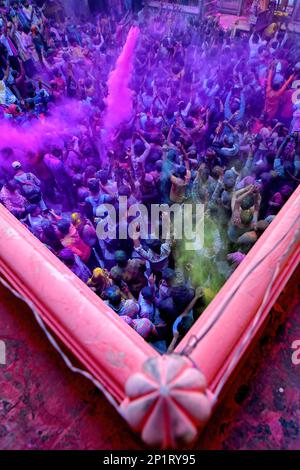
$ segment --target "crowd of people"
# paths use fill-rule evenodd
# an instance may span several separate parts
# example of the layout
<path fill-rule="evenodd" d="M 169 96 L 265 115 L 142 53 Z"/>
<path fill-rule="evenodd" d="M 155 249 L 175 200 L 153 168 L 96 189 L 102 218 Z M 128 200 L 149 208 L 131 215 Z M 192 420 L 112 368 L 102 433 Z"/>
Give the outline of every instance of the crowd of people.
<path fill-rule="evenodd" d="M 0 5 L 0 129 L 14 129 L 14 133 L 43 128 L 56 112 L 68 103 L 70 114 L 37 147 L 0 145 L 0 201 L 10 211 L 75 274 L 148 342 L 161 351 L 172 351 L 217 292 L 272 221 L 297 186 L 300 176 L 300 102 L 297 97 L 300 75 L 300 45 L 298 36 L 275 27 L 260 34 L 223 30 L 218 17 L 201 19 L 165 10 L 151 10 L 146 7 L 137 14 L 120 8 L 86 18 L 62 17 L 61 21 L 45 15 L 43 7 L 33 0 L 1 0 Z M 99 240 L 96 229 L 99 222 L 97 208 L 104 203 L 112 204 L 118 213 L 119 196 L 127 196 L 128 204 L 141 203 L 148 207 L 154 204 L 203 204 L 205 212 L 204 247 L 194 252 L 185 251 L 183 244 L 170 238 L 142 239 L 138 234 L 136 238 Z M 133 92 L 133 110 L 131 119 L 120 126 L 108 145 L 103 132 L 103 123 L 107 107 L 108 81 L 132 25 L 138 26 L 140 31 L 130 86 Z M 66 125 L 80 107 L 84 109 L 74 125 Z"/>

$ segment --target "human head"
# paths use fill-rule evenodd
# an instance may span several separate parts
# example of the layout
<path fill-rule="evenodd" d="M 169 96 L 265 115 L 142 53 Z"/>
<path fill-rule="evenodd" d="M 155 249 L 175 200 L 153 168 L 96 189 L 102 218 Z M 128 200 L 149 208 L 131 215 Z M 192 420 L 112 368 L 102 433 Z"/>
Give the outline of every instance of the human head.
<path fill-rule="evenodd" d="M 177 312 L 182 313 L 184 309 L 188 306 L 191 301 L 193 300 L 195 293 L 194 289 L 190 288 L 189 288 L 185 285 L 181 283 L 178 284 L 180 285 L 177 285 L 171 288 L 171 294 L 175 307 L 176 305 Z"/>
<path fill-rule="evenodd" d="M 68 248 L 65 248 L 60 251 L 58 256 L 61 261 L 62 261 L 69 267 L 73 266 L 75 262 L 75 257 L 72 251 Z"/>
<path fill-rule="evenodd" d="M 224 146 L 227 147 L 232 147 L 234 143 L 234 137 L 230 135 L 226 136 L 224 138 L 223 143 L 224 141 Z"/>
<path fill-rule="evenodd" d="M 240 236 L 238 240 L 238 245 L 246 252 L 250 250 L 257 240 L 257 235 L 255 231 L 250 231 L 252 232 L 247 232 Z"/>
<path fill-rule="evenodd" d="M 119 265 L 115 266 L 110 270 L 110 277 L 114 283 L 116 285 L 120 287 L 123 279 L 123 270 Z"/>
<path fill-rule="evenodd" d="M 237 176 L 235 172 L 231 170 L 226 170 L 228 171 L 225 171 L 223 180 L 225 188 L 227 189 L 231 189 L 234 187 Z"/>
<path fill-rule="evenodd" d="M 78 187 L 83 185 L 83 175 L 80 173 L 75 174 L 72 178 L 72 179 L 74 186 Z"/>
<path fill-rule="evenodd" d="M 99 170 L 101 171 L 97 172 L 97 176 L 99 179 L 102 185 L 103 183 L 103 185 L 107 184 L 108 180 L 108 172 L 105 170 Z"/>
<path fill-rule="evenodd" d="M 150 320 L 146 318 L 141 318 L 143 319 L 133 320 L 132 322 L 132 326 L 136 332 L 146 340 L 150 338 L 151 335 L 156 335 L 157 333 L 156 329 L 154 325 Z"/>
<path fill-rule="evenodd" d="M 253 218 L 253 214 L 251 210 L 247 209 L 249 210 L 242 210 L 240 214 L 242 224 L 247 226 L 251 224 Z"/>
<path fill-rule="evenodd" d="M 106 297 L 111 305 L 114 307 L 118 307 L 120 305 L 122 298 L 121 292 L 119 288 L 116 286 L 110 286 L 106 291 Z"/>
<path fill-rule="evenodd" d="M 216 154 L 215 150 L 211 147 L 210 146 L 207 150 L 206 155 L 207 159 L 211 159 L 215 157 L 216 155 Z"/>
<path fill-rule="evenodd" d="M 119 192 L 118 190 L 119 196 L 123 196 L 130 197 L 131 193 L 131 191 L 129 187 L 124 185 L 121 185 L 119 188 Z"/>
<path fill-rule="evenodd" d="M 256 231 L 259 237 L 259 235 L 260 235 L 268 228 L 269 224 L 266 220 L 261 220 L 257 222 Z"/>
<path fill-rule="evenodd" d="M 98 179 L 94 178 L 90 178 L 87 183 L 88 188 L 91 193 L 94 194 L 98 194 L 100 187 Z"/>
<path fill-rule="evenodd" d="M 160 253 L 161 245 L 161 241 L 158 239 L 150 239 L 146 241 L 146 242 L 148 246 L 154 253 L 158 254 Z"/>
<path fill-rule="evenodd" d="M 242 199 L 241 204 L 241 209 L 244 210 L 248 210 L 252 207 L 253 207 L 255 202 L 254 197 L 252 194 L 249 194 Z"/>
<path fill-rule="evenodd" d="M 158 307 L 161 319 L 167 322 L 168 323 L 175 321 L 176 317 L 178 316 L 178 312 L 171 297 L 167 297 L 159 302 Z"/>
<path fill-rule="evenodd" d="M 148 286 L 144 287 L 141 291 L 141 293 L 143 297 L 146 301 L 153 301 L 153 293 L 152 289 Z"/>
<path fill-rule="evenodd" d="M 282 85 L 282 82 L 278 80 L 277 82 L 277 80 L 273 82 L 272 85 L 272 89 L 275 91 L 279 91 Z"/>
<path fill-rule="evenodd" d="M 280 192 L 284 199 L 287 200 L 289 198 L 293 191 L 292 187 L 289 185 L 284 185 L 280 190 Z"/>
<path fill-rule="evenodd" d="M 176 174 L 177 174 L 179 178 L 184 179 L 187 173 L 186 168 L 186 167 L 182 165 L 183 166 L 181 166 L 177 169 Z"/>
<path fill-rule="evenodd" d="M 169 151 L 167 155 L 167 159 L 172 162 L 175 162 L 177 155 L 176 151 L 173 149 L 169 150 Z"/>
<path fill-rule="evenodd" d="M 69 233 L 70 227 L 70 222 L 66 219 L 62 219 L 57 222 L 57 226 L 59 231 L 62 235 L 67 235 Z"/>
<path fill-rule="evenodd" d="M 76 212 L 74 212 L 73 214 L 72 212 L 71 218 L 72 224 L 76 227 L 80 226 L 83 220 L 82 219 L 82 215 L 80 213 Z"/>
<path fill-rule="evenodd" d="M 202 168 L 200 168 L 199 171 L 201 178 L 203 181 L 207 181 L 210 175 L 210 172 L 208 168 L 206 167 Z"/>
<path fill-rule="evenodd" d="M 212 178 L 215 178 L 213 179 L 218 180 L 221 175 L 222 175 L 223 171 L 221 167 L 217 165 L 218 166 L 215 166 L 212 170 L 211 174 Z"/>
<path fill-rule="evenodd" d="M 12 168 L 16 171 L 20 170 L 22 167 L 21 163 L 18 161 L 14 161 L 12 164 Z"/>
<path fill-rule="evenodd" d="M 118 266 L 121 267 L 126 267 L 128 259 L 126 254 L 127 253 L 122 250 L 117 250 L 115 253 L 115 260 Z"/>
<path fill-rule="evenodd" d="M 107 272 L 101 268 L 98 267 L 93 270 L 92 276 L 89 280 L 88 283 L 88 285 L 93 286 L 98 286 L 96 287 L 103 289 L 105 286 L 106 288 L 109 281 L 109 277 Z"/>

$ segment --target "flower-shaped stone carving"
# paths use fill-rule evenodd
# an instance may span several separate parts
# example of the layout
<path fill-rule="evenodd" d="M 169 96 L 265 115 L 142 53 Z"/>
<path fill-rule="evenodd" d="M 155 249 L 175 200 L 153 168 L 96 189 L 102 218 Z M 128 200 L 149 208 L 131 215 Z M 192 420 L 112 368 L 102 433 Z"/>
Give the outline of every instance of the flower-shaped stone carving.
<path fill-rule="evenodd" d="M 191 364 L 189 360 L 181 356 L 169 355 L 147 360 L 141 373 L 136 373 L 129 378 L 126 385 L 126 398 L 122 405 L 124 415 L 133 429 L 140 432 L 145 443 L 151 446 L 159 446 L 163 448 L 173 448 L 180 443 L 189 443 L 197 437 L 197 429 L 206 422 L 210 415 L 212 406 L 211 402 L 206 393 L 206 380 L 203 374 Z"/>

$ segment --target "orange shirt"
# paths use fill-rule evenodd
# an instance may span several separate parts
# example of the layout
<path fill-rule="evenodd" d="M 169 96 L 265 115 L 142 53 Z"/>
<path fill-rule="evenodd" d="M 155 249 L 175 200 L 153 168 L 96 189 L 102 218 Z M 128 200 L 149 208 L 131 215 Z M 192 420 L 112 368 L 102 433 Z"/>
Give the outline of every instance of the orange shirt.
<path fill-rule="evenodd" d="M 275 118 L 278 112 L 280 102 L 280 98 L 294 78 L 293 74 L 290 77 L 279 90 L 275 91 L 276 90 L 273 90 L 271 82 L 272 82 L 272 78 L 273 74 L 272 70 L 270 70 L 268 76 L 267 83 L 266 98 L 265 105 L 265 109 L 264 109 L 267 114 L 269 119 L 271 119 Z"/>

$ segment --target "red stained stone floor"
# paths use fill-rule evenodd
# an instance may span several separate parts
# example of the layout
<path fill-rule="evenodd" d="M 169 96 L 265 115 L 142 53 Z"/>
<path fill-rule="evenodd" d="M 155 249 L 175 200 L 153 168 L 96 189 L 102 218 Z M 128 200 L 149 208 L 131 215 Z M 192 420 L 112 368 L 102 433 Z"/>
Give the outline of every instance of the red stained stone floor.
<path fill-rule="evenodd" d="M 35 322 L 31 313 L 22 302 L 18 301 L 7 291 L 0 286 L 0 338 L 7 343 L 7 366 L 0 365 L 0 449 L 102 449 L 109 450 L 142 449 L 142 444 L 96 389 L 84 379 L 71 373 L 51 346 Z M 299 271 L 292 280 L 272 312 L 270 323 L 235 381 L 196 445 L 196 449 L 300 449 L 300 366 L 293 365 L 291 360 L 293 340 L 300 339 L 300 322 Z"/>

